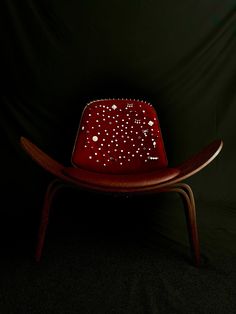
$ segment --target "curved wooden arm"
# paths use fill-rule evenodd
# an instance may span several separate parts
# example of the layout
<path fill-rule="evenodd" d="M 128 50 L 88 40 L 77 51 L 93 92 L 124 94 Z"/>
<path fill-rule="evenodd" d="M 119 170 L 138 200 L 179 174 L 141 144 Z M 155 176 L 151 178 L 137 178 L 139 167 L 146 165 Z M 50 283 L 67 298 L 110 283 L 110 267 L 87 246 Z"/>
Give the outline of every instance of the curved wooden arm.
<path fill-rule="evenodd" d="M 20 139 L 20 143 L 22 147 L 32 159 L 47 171 L 60 178 L 64 180 L 70 180 L 65 176 L 62 171 L 64 168 L 64 166 L 55 160 L 45 153 L 29 140 L 26 138 L 22 136 Z"/>
<path fill-rule="evenodd" d="M 161 190 L 166 187 L 179 182 L 195 174 L 212 162 L 222 149 L 223 145 L 223 140 L 216 140 L 204 148 L 198 153 L 194 155 L 175 168 L 176 173 L 171 173 L 165 176 L 165 181 L 159 179 L 160 172 L 154 173 L 148 176 L 140 177 L 136 177 L 136 181 L 134 182 L 135 176 L 126 176 L 126 179 L 120 176 L 115 175 L 109 176 L 105 176 L 101 174 L 74 168 L 64 166 L 49 156 L 27 139 L 23 137 L 21 137 L 20 141 L 23 148 L 31 157 L 35 161 L 46 170 L 62 180 L 82 186 L 99 190 L 126 192 L 142 192 L 156 190 Z M 171 171 L 171 168 L 167 169 Z"/>
<path fill-rule="evenodd" d="M 191 157 L 189 158 L 177 167 L 176 168 L 180 170 L 180 172 L 176 179 L 181 177 L 181 180 L 185 179 L 193 175 L 201 170 L 214 160 L 216 157 L 220 152 L 223 147 L 223 141 L 218 139 L 214 141 L 205 147 L 199 152 L 195 154 Z"/>

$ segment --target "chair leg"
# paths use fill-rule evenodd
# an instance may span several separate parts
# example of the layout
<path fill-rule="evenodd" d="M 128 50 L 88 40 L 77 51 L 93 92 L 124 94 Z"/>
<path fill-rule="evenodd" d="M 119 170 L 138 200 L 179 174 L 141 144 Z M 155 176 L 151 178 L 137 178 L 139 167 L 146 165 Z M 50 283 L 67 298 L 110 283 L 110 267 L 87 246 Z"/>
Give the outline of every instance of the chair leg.
<path fill-rule="evenodd" d="M 188 185 L 184 183 L 179 183 L 174 186 L 171 187 L 171 190 L 176 192 L 180 194 L 183 200 L 185 208 L 185 212 L 188 230 L 189 235 L 189 239 L 192 252 L 194 259 L 194 263 L 196 267 L 200 267 L 200 249 L 198 233 L 197 224 L 196 213 L 194 197 L 192 190 L 189 185 Z"/>
<path fill-rule="evenodd" d="M 56 179 L 50 183 L 48 187 L 45 195 L 44 200 L 41 216 L 41 219 L 38 234 L 38 238 L 35 256 L 36 261 L 39 262 L 41 258 L 43 248 L 44 244 L 47 227 L 48 225 L 50 208 L 54 197 L 56 193 L 63 185 L 63 184 L 60 180 Z"/>

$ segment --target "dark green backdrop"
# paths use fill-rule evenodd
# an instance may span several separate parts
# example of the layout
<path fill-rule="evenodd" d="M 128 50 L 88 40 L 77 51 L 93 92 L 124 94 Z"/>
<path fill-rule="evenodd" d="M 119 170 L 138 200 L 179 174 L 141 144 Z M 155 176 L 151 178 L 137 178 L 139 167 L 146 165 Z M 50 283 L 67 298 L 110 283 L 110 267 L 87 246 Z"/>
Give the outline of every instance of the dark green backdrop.
<path fill-rule="evenodd" d="M 233 279 L 236 253 L 236 186 L 235 182 L 236 164 L 236 1 L 232 0 L 183 0 L 179 1 L 163 0 L 95 1 L 57 0 L 2 0 L 0 5 L 1 59 L 0 75 L 1 79 L 0 135 L 1 143 L 1 226 L 4 230 L 1 243 L 6 244 L 10 234 L 19 237 L 25 228 L 27 241 L 34 240 L 44 193 L 51 176 L 38 167 L 22 150 L 19 144 L 20 135 L 24 135 L 60 162 L 68 165 L 81 113 L 87 102 L 97 98 L 122 97 L 143 99 L 152 103 L 158 112 L 170 165 L 177 164 L 216 138 L 221 138 L 224 142 L 223 150 L 213 163 L 187 181 L 195 192 L 202 254 L 208 259 L 210 270 L 196 274 L 195 270 L 188 268 L 182 258 L 188 251 L 186 232 L 182 206 L 176 195 L 153 197 L 133 204 L 141 209 L 138 213 L 130 201 L 126 206 L 116 201 L 116 210 L 112 198 L 100 197 L 96 203 L 101 207 L 95 207 L 88 195 L 76 191 L 61 198 L 60 206 L 62 218 L 76 210 L 79 214 L 88 211 L 88 221 L 95 225 L 102 207 L 107 206 L 109 214 L 107 221 L 117 219 L 120 207 L 130 226 L 135 215 L 145 216 L 157 232 L 183 247 L 183 254 L 178 265 L 172 255 L 161 267 L 161 256 L 155 256 L 155 263 L 159 260 L 159 270 L 149 274 L 159 274 L 160 268 L 164 273 L 163 278 L 168 278 L 164 285 L 172 297 L 166 302 L 165 295 L 151 305 L 152 313 L 157 313 L 158 303 L 169 309 L 167 313 L 196 313 L 233 314 Z M 59 239 L 58 243 L 59 267 L 53 276 L 49 266 L 49 279 L 38 278 L 29 284 L 24 278 L 26 273 L 31 274 L 31 280 L 35 275 L 34 269 L 25 269 L 12 278 L 14 271 L 7 272 L 14 284 L 4 285 L 0 291 L 14 295 L 14 300 L 22 300 L 22 295 L 12 288 L 20 286 L 27 296 L 25 305 L 35 302 L 34 310 L 18 309 L 16 313 L 39 313 L 36 309 L 41 302 L 39 288 L 41 293 L 51 280 L 60 281 L 61 265 L 64 270 L 68 264 L 66 246 Z M 130 305 L 130 311 L 114 310 L 110 307 L 97 313 L 147 313 Z M 156 285 L 159 279 L 155 277 L 155 281 L 148 281 L 147 295 L 153 295 L 149 290 L 153 286 L 162 294 Z M 51 298 L 43 297 L 43 302 L 50 304 L 55 291 L 53 284 L 49 290 Z M 61 279 L 70 286 L 67 276 L 73 284 L 76 276 L 67 274 Z M 142 293 L 136 295 L 132 287 L 134 299 L 141 307 Z M 13 254 L 18 261 L 17 249 L 9 249 L 9 256 Z M 198 311 L 201 300 L 205 302 L 206 308 Z M 66 308 L 63 313 L 74 313 L 74 309 Z M 51 304 L 50 313 L 59 313 Z M 121 303 L 111 296 L 111 304 Z M 78 255 L 80 250 L 75 249 L 70 256 Z M 81 263 L 69 262 L 72 268 Z M 56 292 L 62 295 L 67 292 L 63 289 Z M 41 274 L 47 274 L 46 265 Z M 89 282 L 85 274 L 84 285 Z M 91 308 L 94 300 L 88 299 Z M 85 310 L 79 313 L 95 313 Z M 166 255 L 169 247 L 164 245 Z M 201 298 L 194 298 L 198 292 Z M 6 265 L 0 268 L 5 272 Z M 33 290 L 38 297 L 32 296 Z M 34 253 L 27 251 L 30 257 Z M 69 299 L 73 292 L 71 287 Z"/>
<path fill-rule="evenodd" d="M 19 136 L 25 135 L 61 162 L 69 163 L 73 143 L 81 112 L 86 103 L 93 99 L 103 97 L 124 97 L 144 99 L 153 103 L 159 114 L 170 163 L 176 164 L 201 148 L 215 138 L 223 138 L 224 148 L 219 158 L 208 168 L 190 180 L 195 190 L 196 198 L 219 205 L 221 214 L 235 221 L 235 180 L 236 168 L 235 164 L 236 66 L 236 23 L 235 0 L 182 1 L 100 1 L 16 1 L 4 0 L 1 5 L 1 36 L 2 40 L 1 77 L 1 113 L 0 120 L 2 148 L 1 153 L 2 168 L 1 175 L 2 199 L 8 202 L 0 207 L 3 212 L 11 212 L 11 215 L 26 215 L 28 210 L 34 211 L 35 200 L 39 201 L 43 192 L 46 175 L 24 155 L 19 146 Z M 208 223 L 211 223 L 215 216 L 213 212 Z M 19 206 L 13 206 L 16 199 Z M 26 194 L 33 196 L 26 198 Z"/>
<path fill-rule="evenodd" d="M 231 0 L 183 1 L 179 2 L 171 1 L 42 1 L 31 0 L 17 1 L 4 0 L 1 5 L 1 36 L 2 40 L 1 77 L 1 113 L 0 122 L 2 147 L 1 152 L 2 164 L 1 189 L 8 202 L 1 210 L 19 215 L 24 214 L 24 206 L 33 208 L 34 204 L 24 198 L 26 193 L 36 193 L 44 174 L 26 158 L 19 147 L 19 136 L 25 135 L 62 162 L 69 163 L 70 156 L 81 111 L 87 102 L 93 99 L 103 97 L 132 97 L 147 100 L 153 103 L 159 114 L 170 163 L 176 164 L 215 138 L 223 138 L 224 148 L 220 156 L 208 169 L 191 179 L 197 197 L 203 200 L 220 204 L 225 215 L 233 215 L 235 206 L 235 129 L 236 43 L 236 24 L 235 1 Z M 12 207 L 12 200 L 17 198 L 22 206 Z"/>

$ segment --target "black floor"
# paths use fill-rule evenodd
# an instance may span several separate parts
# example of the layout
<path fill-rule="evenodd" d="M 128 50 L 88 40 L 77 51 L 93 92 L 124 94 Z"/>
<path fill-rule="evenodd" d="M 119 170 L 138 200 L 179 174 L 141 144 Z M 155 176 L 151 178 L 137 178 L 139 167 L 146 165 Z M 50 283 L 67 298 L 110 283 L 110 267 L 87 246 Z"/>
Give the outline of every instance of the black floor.
<path fill-rule="evenodd" d="M 224 251 L 221 246 L 211 246 L 211 236 L 207 238 L 208 242 L 202 239 L 202 266 L 198 269 L 193 266 L 188 245 L 174 238 L 174 233 L 168 238 L 156 229 L 147 217 L 129 215 L 125 220 L 124 211 L 117 211 L 119 202 L 116 207 L 105 206 L 103 210 L 97 211 L 87 208 L 87 214 L 79 215 L 73 206 L 62 206 L 63 209 L 55 210 L 51 218 L 41 262 L 35 263 L 33 257 L 35 245 L 37 218 L 30 220 L 19 218 L 1 222 L 1 227 L 0 294 L 0 314 L 7 314 L 75 314 L 113 314 L 151 314 L 164 313 L 173 314 L 177 313 L 186 314 L 236 314 L 236 275 L 235 271 L 236 261 L 235 251 L 228 246 Z M 203 223 L 200 213 L 199 224 Z"/>

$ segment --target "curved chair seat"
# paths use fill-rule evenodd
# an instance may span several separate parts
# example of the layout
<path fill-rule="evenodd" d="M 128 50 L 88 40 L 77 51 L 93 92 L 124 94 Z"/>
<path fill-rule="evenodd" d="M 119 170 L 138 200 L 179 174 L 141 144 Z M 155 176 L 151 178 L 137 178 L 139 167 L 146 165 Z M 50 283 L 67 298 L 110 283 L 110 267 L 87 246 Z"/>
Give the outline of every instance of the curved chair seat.
<path fill-rule="evenodd" d="M 203 169 L 205 167 L 219 154 L 223 146 L 223 140 L 215 140 L 200 151 L 176 167 L 163 169 L 144 173 L 127 175 L 123 175 L 98 173 L 74 167 L 68 167 L 63 165 L 51 157 L 34 144 L 28 139 L 22 136 L 20 139 L 21 145 L 24 149 L 31 157 L 35 161 L 48 172 L 60 179 L 79 186 L 97 190 L 122 192 L 137 192 L 162 188 L 172 185 L 184 180 Z"/>
<path fill-rule="evenodd" d="M 132 190 L 152 187 L 172 179 L 176 177 L 180 172 L 178 169 L 172 168 L 167 168 L 159 170 L 147 172 L 148 173 L 128 174 L 111 174 L 97 173 L 78 168 L 70 167 L 65 167 L 62 172 L 70 177 L 74 179 L 78 182 L 85 183 L 85 184 L 100 190 L 105 188 L 106 191 L 117 191 L 119 192 L 124 191 L 128 191 Z"/>
<path fill-rule="evenodd" d="M 48 187 L 44 200 L 35 257 L 38 262 L 41 257 L 49 216 L 51 204 L 55 195 L 60 188 L 68 184 L 78 188 L 110 193 L 144 193 L 177 192 L 182 198 L 184 203 L 190 244 L 195 266 L 200 266 L 200 249 L 197 226 L 194 196 L 191 187 L 183 181 L 201 170 L 214 160 L 223 147 L 223 140 L 217 139 L 177 166 L 170 167 L 167 161 L 157 115 L 152 105 L 141 101 L 111 99 L 113 100 L 99 100 L 90 103 L 86 106 L 82 115 L 72 154 L 71 165 L 65 166 L 47 154 L 25 137 L 20 138 L 21 146 L 32 159 L 46 171 L 52 174 L 54 178 Z"/>

